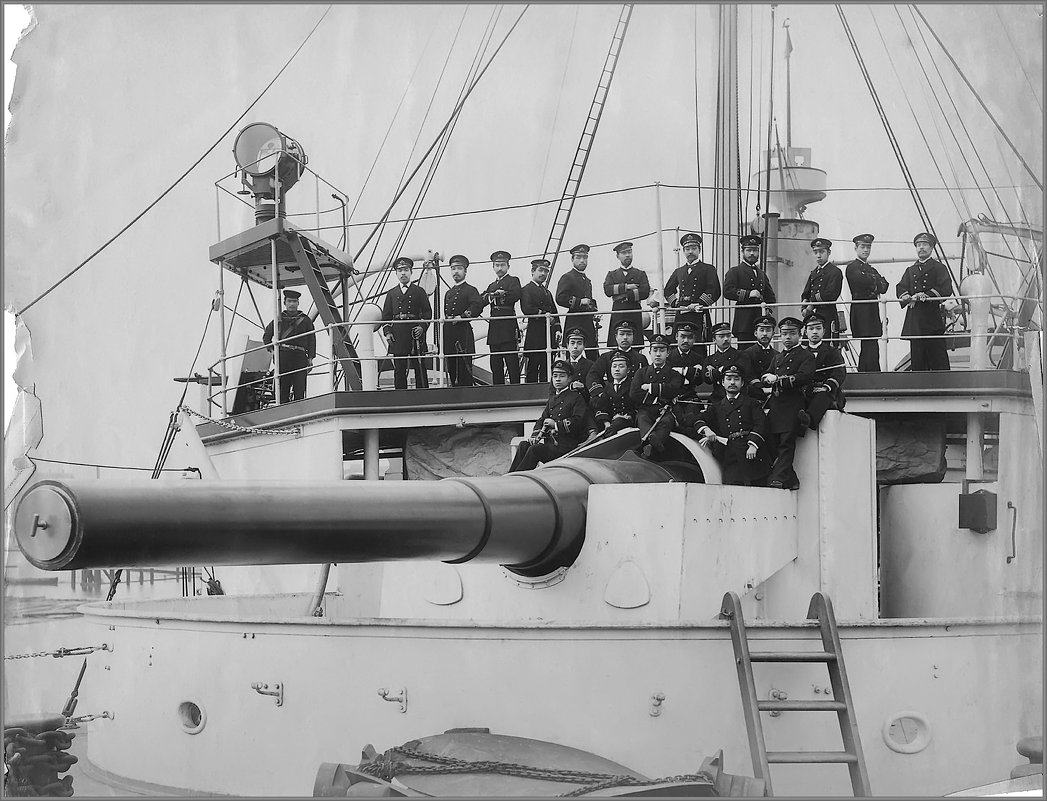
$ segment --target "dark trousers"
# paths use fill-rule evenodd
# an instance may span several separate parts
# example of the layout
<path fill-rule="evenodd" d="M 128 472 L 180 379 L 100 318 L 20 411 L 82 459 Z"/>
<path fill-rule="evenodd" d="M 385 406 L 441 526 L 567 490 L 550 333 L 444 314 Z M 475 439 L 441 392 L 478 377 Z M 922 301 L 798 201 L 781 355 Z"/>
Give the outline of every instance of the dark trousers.
<path fill-rule="evenodd" d="M 447 370 L 451 386 L 473 386 L 472 365 L 472 355 L 448 355 L 446 358 Z"/>
<path fill-rule="evenodd" d="M 917 340 L 910 340 L 911 371 L 950 370 L 950 365 L 947 347 L 944 339 L 925 339 Z"/>
<path fill-rule="evenodd" d="M 542 383 L 548 381 L 548 366 L 546 353 L 543 349 L 542 351 L 525 351 L 526 363 L 525 379 L 527 383 Z"/>
<path fill-rule="evenodd" d="M 613 436 L 620 431 L 624 429 L 636 426 L 635 420 L 630 419 L 620 418 L 610 419 L 608 427 L 602 432 L 604 438 L 608 438 Z"/>
<path fill-rule="evenodd" d="M 768 484 L 779 482 L 785 488 L 799 487 L 798 477 L 793 468 L 793 463 L 796 447 L 798 422 L 790 431 L 782 433 L 770 433 L 770 440 L 774 461 L 768 479 Z"/>
<path fill-rule="evenodd" d="M 574 444 L 555 444 L 545 439 L 533 445 L 528 439 L 518 444 L 516 454 L 508 472 L 514 472 L 534 469 L 540 463 L 546 463 L 564 455 L 574 448 Z"/>
<path fill-rule="evenodd" d="M 516 341 L 489 343 L 491 351 L 491 361 L 492 383 L 498 385 L 506 383 L 506 373 L 508 371 L 509 383 L 520 384 L 520 365 L 519 356 L 516 350 Z"/>
<path fill-rule="evenodd" d="M 863 339 L 860 343 L 860 349 L 857 368 L 859 372 L 881 372 L 879 341 L 874 339 Z"/>
<path fill-rule="evenodd" d="M 828 410 L 838 408 L 832 392 L 819 392 L 812 395 L 807 406 L 807 412 L 810 417 L 809 429 L 813 430 L 817 430 L 821 420 Z"/>
<path fill-rule="evenodd" d="M 662 407 L 656 406 L 643 406 L 637 412 L 637 423 L 642 438 L 650 433 L 646 443 L 651 445 L 652 451 L 657 452 L 663 450 L 666 442 L 672 430 L 675 421 L 672 412 L 668 411 L 661 416 Z"/>
<path fill-rule="evenodd" d="M 279 398 L 276 403 L 285 403 L 304 399 L 306 394 L 307 375 L 309 370 L 307 356 L 302 350 L 282 348 L 280 354 Z"/>
<path fill-rule="evenodd" d="M 421 358 L 414 356 L 394 356 L 393 360 L 394 380 L 394 389 L 406 389 L 408 385 L 407 376 L 409 367 L 413 368 L 415 377 L 415 388 L 428 388 L 427 372 Z"/>

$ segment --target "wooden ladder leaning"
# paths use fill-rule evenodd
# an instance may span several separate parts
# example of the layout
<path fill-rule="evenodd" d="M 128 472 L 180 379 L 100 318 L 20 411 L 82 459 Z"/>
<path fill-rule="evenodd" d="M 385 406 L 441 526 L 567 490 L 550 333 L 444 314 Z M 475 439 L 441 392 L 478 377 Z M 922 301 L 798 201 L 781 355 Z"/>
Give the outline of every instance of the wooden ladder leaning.
<path fill-rule="evenodd" d="M 769 764 L 798 764 L 844 763 L 848 766 L 854 797 L 871 796 L 869 781 L 844 663 L 837 625 L 831 601 L 823 592 L 813 594 L 807 618 L 819 622 L 823 650 L 788 652 L 750 651 L 740 599 L 734 591 L 724 595 L 720 615 L 729 621 L 755 777 L 764 781 L 766 794 L 773 795 Z M 828 711 L 837 712 L 844 751 L 767 751 L 760 714 L 766 711 Z M 753 662 L 770 663 L 805 663 L 824 662 L 827 666 L 833 692 L 833 700 L 760 700 L 757 696 L 752 667 Z"/>

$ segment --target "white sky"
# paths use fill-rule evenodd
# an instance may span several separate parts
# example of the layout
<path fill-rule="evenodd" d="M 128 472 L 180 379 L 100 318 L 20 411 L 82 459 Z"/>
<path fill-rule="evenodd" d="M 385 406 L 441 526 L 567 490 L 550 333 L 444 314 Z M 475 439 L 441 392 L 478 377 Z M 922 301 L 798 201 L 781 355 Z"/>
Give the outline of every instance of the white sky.
<path fill-rule="evenodd" d="M 10 122 L 11 116 L 8 108 L 16 70 L 9 59 L 20 34 L 29 20 L 29 14 L 22 4 L 4 4 L 3 8 L 4 56 L 5 60 L 4 79 L 4 129 L 5 133 Z M 16 395 L 16 389 L 11 377 L 15 364 L 14 337 L 14 315 L 5 310 L 4 317 L 3 351 L 4 399 L 4 427 L 5 431 L 10 418 Z"/>

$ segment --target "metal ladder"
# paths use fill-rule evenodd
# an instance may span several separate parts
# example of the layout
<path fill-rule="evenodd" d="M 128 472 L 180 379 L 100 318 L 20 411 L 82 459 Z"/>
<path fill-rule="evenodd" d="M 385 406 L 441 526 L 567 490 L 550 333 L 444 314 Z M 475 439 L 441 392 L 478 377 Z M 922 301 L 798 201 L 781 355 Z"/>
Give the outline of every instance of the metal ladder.
<path fill-rule="evenodd" d="M 357 391 L 362 389 L 358 356 L 345 326 L 340 326 L 344 321 L 320 268 L 310 242 L 291 232 L 286 232 L 285 237 L 299 266 L 306 285 L 309 290 L 320 317 L 331 333 L 334 354 L 351 389 Z"/>
<path fill-rule="evenodd" d="M 581 135 L 544 252 L 545 258 L 550 259 L 550 281 L 552 276 L 578 191 L 614 73 L 617 61 L 633 9 L 633 4 L 625 4 L 622 9 L 587 118 Z"/>
<path fill-rule="evenodd" d="M 727 592 L 723 599 L 720 615 L 729 621 L 755 777 L 764 780 L 766 795 L 773 795 L 769 764 L 799 764 L 842 763 L 848 766 L 854 797 L 871 796 L 869 781 L 844 663 L 837 625 L 831 601 L 826 594 L 819 592 L 812 596 L 807 619 L 818 620 L 823 650 L 790 652 L 750 651 L 739 596 L 734 592 Z M 766 711 L 831 711 L 837 713 L 844 749 L 840 751 L 767 751 L 759 712 Z M 824 662 L 827 666 L 833 692 L 833 700 L 761 700 L 757 697 L 752 668 L 753 662 L 770 663 L 805 663 Z"/>

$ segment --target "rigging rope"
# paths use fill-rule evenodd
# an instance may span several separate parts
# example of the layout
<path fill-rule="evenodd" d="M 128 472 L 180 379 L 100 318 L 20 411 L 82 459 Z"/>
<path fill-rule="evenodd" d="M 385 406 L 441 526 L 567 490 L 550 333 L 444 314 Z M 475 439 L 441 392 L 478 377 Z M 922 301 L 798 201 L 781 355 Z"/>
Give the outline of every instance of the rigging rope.
<path fill-rule="evenodd" d="M 1011 51 L 1015 54 L 1016 59 L 1029 87 L 1030 91 L 1041 113 L 1043 112 L 1043 106 L 1041 100 L 1037 95 L 1033 84 L 1019 54 L 1020 52 L 1011 37 L 1010 33 L 997 4 L 993 4 L 993 8 L 1003 30 Z"/>
<path fill-rule="evenodd" d="M 1022 156 L 994 116 L 987 107 L 951 54 L 919 8 L 912 6 L 913 9 L 923 22 L 961 78 L 973 95 L 1020 162 L 1041 191 L 1045 188 L 1043 184 Z"/>
<path fill-rule="evenodd" d="M 174 182 L 115 234 L 64 276 L 15 314 L 22 315 L 80 270 L 130 228 L 182 182 L 225 138 L 246 116 L 280 77 L 309 40 L 330 11 L 333 5 L 328 5 L 319 19 L 273 78 L 258 95 L 215 142 L 195 161 Z"/>
<path fill-rule="evenodd" d="M 698 187 L 702 185 L 701 172 L 700 136 L 699 115 L 699 92 L 698 69 L 698 48 L 693 46 L 694 64 L 695 136 L 696 174 Z M 703 225 L 704 220 L 703 216 L 702 197 L 700 188 L 697 192 L 698 210 L 698 218 L 699 228 Z M 697 3 L 693 7 L 694 41 L 698 41 Z"/>

